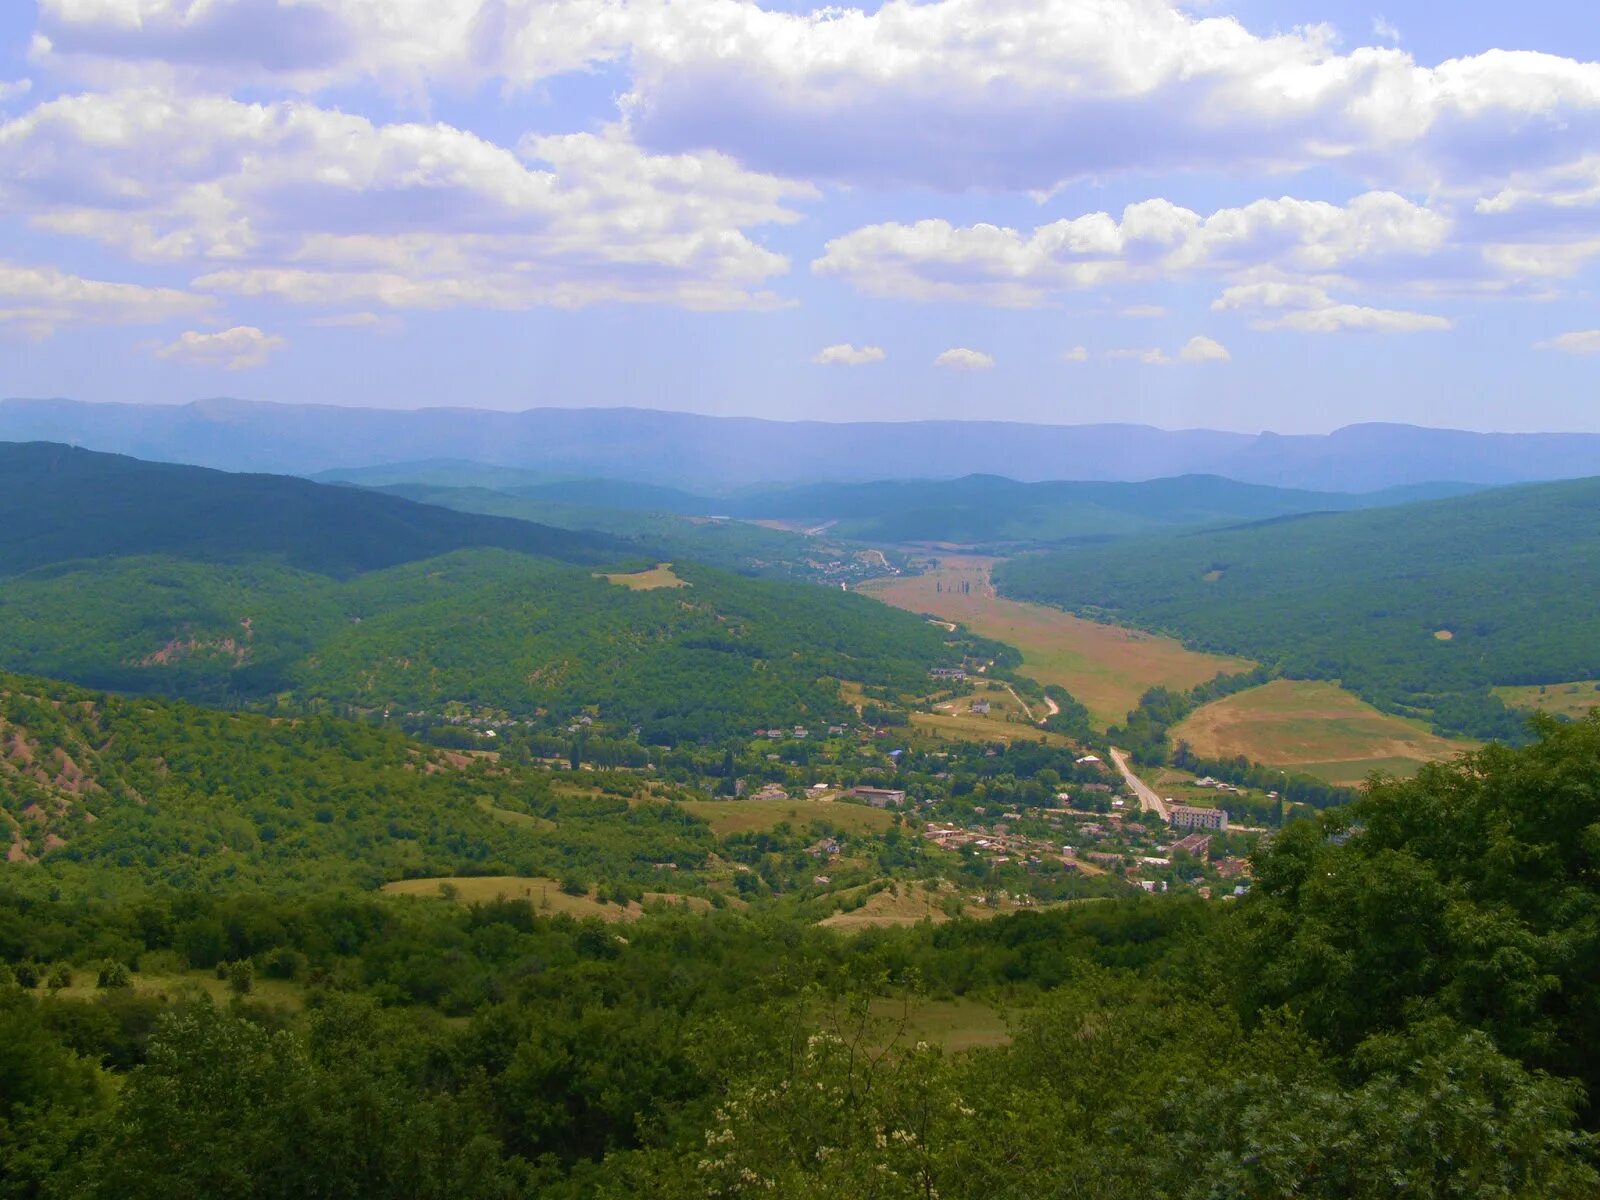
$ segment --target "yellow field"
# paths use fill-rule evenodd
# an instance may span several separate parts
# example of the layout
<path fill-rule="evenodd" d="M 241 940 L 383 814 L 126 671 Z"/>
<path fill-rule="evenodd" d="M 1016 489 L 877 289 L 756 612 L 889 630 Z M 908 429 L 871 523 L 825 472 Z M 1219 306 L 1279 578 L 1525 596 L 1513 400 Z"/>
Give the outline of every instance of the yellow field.
<path fill-rule="evenodd" d="M 1492 690 L 1509 707 L 1531 712 L 1536 711 L 1578 719 L 1600 705 L 1600 683 L 1589 680 L 1545 685 L 1496 687 Z"/>
<path fill-rule="evenodd" d="M 592 895 L 574 896 L 563 892 L 557 880 L 540 877 L 491 876 L 460 876 L 456 877 L 402 880 L 385 885 L 382 891 L 395 895 L 440 897 L 446 884 L 454 888 L 456 901 L 464 905 L 499 900 L 518 899 L 530 901 L 541 914 L 553 915 L 563 913 L 579 918 L 596 917 L 612 922 L 638 919 L 645 911 L 640 904 L 632 902 L 625 906 L 601 902 Z M 711 903 L 699 897 L 682 897 L 668 893 L 645 893 L 646 904 L 661 901 L 674 904 L 686 899 L 689 907 L 697 911 L 708 911 Z"/>
<path fill-rule="evenodd" d="M 989 577 L 993 559 L 977 557 L 944 557 L 938 570 L 918 576 L 864 583 L 859 590 L 897 607 L 962 623 L 975 633 L 1013 645 L 1023 654 L 1023 670 L 1038 682 L 1063 686 L 1089 709 L 1094 724 L 1101 728 L 1122 721 L 1149 687 L 1162 685 L 1183 691 L 1222 673 L 1247 670 L 1253 665 L 1245 660 L 1190 651 L 1175 640 L 1082 619 L 1053 608 L 998 598 Z"/>
<path fill-rule="evenodd" d="M 671 563 L 662 563 L 651 569 L 641 572 L 618 574 L 602 574 L 598 576 L 613 584 L 633 590 L 655 590 L 659 589 L 688 587 L 693 586 L 673 573 Z"/>
<path fill-rule="evenodd" d="M 683 802 L 680 806 L 709 823 L 714 836 L 723 837 L 731 834 L 767 830 L 786 821 L 801 831 L 813 821 L 826 821 L 844 832 L 883 832 L 893 823 L 893 815 L 889 811 L 871 808 L 861 804 L 804 799 L 794 800 L 731 800 Z"/>
<path fill-rule="evenodd" d="M 136 993 L 177 998 L 186 993 L 200 992 L 222 1006 L 234 999 L 228 981 L 216 979 L 214 970 L 197 970 L 168 973 L 131 973 L 131 987 Z M 293 1009 L 302 1008 L 304 999 L 301 986 L 291 981 L 263 977 L 258 969 L 248 999 Z M 42 986 L 33 994 L 43 997 L 54 996 L 82 1001 L 112 994 L 97 987 L 97 968 L 74 968 L 74 985 L 53 992 Z"/>
<path fill-rule="evenodd" d="M 1422 763 L 1449 759 L 1476 744 L 1440 738 L 1419 722 L 1383 713 L 1331 682 L 1278 680 L 1202 706 L 1171 731 L 1172 742 L 1187 741 L 1201 757 L 1228 757 L 1241 754 L 1255 762 L 1298 770 L 1338 784 L 1358 784 L 1374 769 L 1397 775 L 1412 775 Z"/>
<path fill-rule="evenodd" d="M 1006 900 L 992 905 L 972 903 L 956 892 L 948 890 L 930 893 L 921 886 L 901 882 L 896 893 L 886 889 L 873 894 L 860 908 L 847 912 L 837 912 L 818 922 L 822 926 L 848 932 L 877 927 L 914 925 L 923 920 L 939 923 L 952 919 L 943 906 L 953 898 L 961 898 L 960 916 L 981 919 L 1014 913 L 1024 908 Z M 1058 905 L 1033 905 L 1025 907 L 1041 910 Z"/>

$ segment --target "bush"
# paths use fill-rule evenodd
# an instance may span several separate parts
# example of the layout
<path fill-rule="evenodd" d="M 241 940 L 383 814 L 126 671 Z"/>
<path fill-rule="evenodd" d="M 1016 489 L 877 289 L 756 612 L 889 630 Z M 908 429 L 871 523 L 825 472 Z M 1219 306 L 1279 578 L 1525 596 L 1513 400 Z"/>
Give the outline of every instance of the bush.
<path fill-rule="evenodd" d="M 24 961 L 16 964 L 12 970 L 16 983 L 24 989 L 34 989 L 40 984 L 40 970 L 36 964 Z"/>
<path fill-rule="evenodd" d="M 131 974 L 126 964 L 119 961 L 111 961 L 103 964 L 98 973 L 97 982 L 97 987 L 101 989 L 123 989 L 130 988 L 132 984 Z"/>
<path fill-rule="evenodd" d="M 67 964 L 57 964 L 51 970 L 47 979 L 47 987 L 53 992 L 65 988 L 71 987 L 73 983 L 73 973 Z"/>
<path fill-rule="evenodd" d="M 226 977 L 230 991 L 237 996 L 247 995 L 253 990 L 254 976 L 254 965 L 249 959 L 243 959 L 228 965 Z"/>

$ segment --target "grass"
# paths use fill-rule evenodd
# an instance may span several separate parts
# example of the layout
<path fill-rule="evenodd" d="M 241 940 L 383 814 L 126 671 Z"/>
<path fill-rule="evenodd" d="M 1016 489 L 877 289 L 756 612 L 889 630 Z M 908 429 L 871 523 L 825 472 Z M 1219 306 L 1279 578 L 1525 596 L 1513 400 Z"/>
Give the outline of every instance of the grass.
<path fill-rule="evenodd" d="M 825 821 L 841 831 L 852 833 L 885 831 L 893 824 L 893 813 L 859 804 L 807 799 L 795 800 L 732 800 L 683 802 L 680 806 L 708 823 L 714 835 L 720 838 L 733 834 L 768 830 L 785 821 L 801 830 L 814 821 Z"/>
<path fill-rule="evenodd" d="M 1579 720 L 1592 709 L 1600 706 L 1600 683 L 1591 680 L 1542 685 L 1497 687 L 1492 690 L 1509 707 L 1531 712 L 1536 711 Z"/>
<path fill-rule="evenodd" d="M 1380 712 L 1333 682 L 1278 680 L 1202 706 L 1171 731 L 1172 741 L 1187 741 L 1201 757 L 1214 758 L 1243 754 L 1252 761 L 1299 770 L 1337 784 L 1359 784 L 1373 769 L 1410 776 L 1424 763 L 1452 758 L 1475 743 L 1440 738 L 1422 723 Z"/>
<path fill-rule="evenodd" d="M 993 558 L 951 556 L 939 560 L 941 566 L 922 575 L 865 583 L 859 590 L 894 606 L 960 623 L 977 634 L 1008 643 L 1023 653 L 1023 671 L 1041 683 L 1062 685 L 1089 709 L 1093 722 L 1100 728 L 1122 721 L 1146 690 L 1157 684 L 1183 690 L 1222 674 L 1247 670 L 1253 665 L 1246 660 L 1191 651 L 1175 640 L 1080 618 L 1053 608 L 1000 598 L 989 579 Z"/>
<path fill-rule="evenodd" d="M 131 987 L 137 993 L 175 998 L 185 993 L 199 991 L 225 1007 L 234 997 L 228 982 L 217 978 L 214 970 L 197 970 L 148 973 L 134 972 L 131 976 Z M 247 999 L 296 1010 L 302 1008 L 304 999 L 301 986 L 293 981 L 265 978 L 257 971 Z M 42 986 L 36 992 L 38 996 L 90 1000 L 113 993 L 97 987 L 97 970 L 86 967 L 74 969 L 74 985 L 53 991 Z"/>
<path fill-rule="evenodd" d="M 553 830 L 557 827 L 555 821 L 495 806 L 488 797 L 479 797 L 476 803 L 477 807 L 505 824 L 520 828 L 543 831 Z"/>
<path fill-rule="evenodd" d="M 993 904 L 976 904 L 966 900 L 961 893 L 949 890 L 930 892 L 920 885 L 901 882 L 895 892 L 886 888 L 871 895 L 861 907 L 847 912 L 835 912 L 818 923 L 822 926 L 846 932 L 854 932 L 871 928 L 914 925 L 924 920 L 940 923 L 953 919 L 944 907 L 953 899 L 960 900 L 959 914 L 965 917 L 984 919 L 1016 912 L 1025 907 L 1044 909 L 1055 905 L 1020 906 L 1008 900 Z"/>
<path fill-rule="evenodd" d="M 972 999 L 922 1000 L 913 998 L 877 997 L 870 1002 L 869 1010 L 873 1016 L 896 1028 L 903 1027 L 902 1042 L 924 1041 L 949 1053 L 1008 1045 L 1013 1037 L 1003 1014 L 995 1008 Z"/>
<path fill-rule="evenodd" d="M 631 573 L 611 574 L 602 574 L 598 576 L 615 585 L 638 591 L 689 587 L 693 585 L 679 577 L 673 572 L 671 563 L 662 563 L 649 570 Z"/>
<path fill-rule="evenodd" d="M 644 907 L 635 901 L 625 905 L 599 901 L 592 893 L 576 896 L 562 891 L 557 880 L 543 877 L 495 876 L 457 876 L 397 881 L 386 885 L 381 889 L 387 894 L 438 898 L 444 896 L 447 885 L 454 890 L 453 899 L 462 905 L 509 899 L 529 900 L 543 915 L 567 914 L 579 919 L 594 917 L 611 922 L 635 920 L 644 914 Z M 689 907 L 697 911 L 709 911 L 710 903 L 702 898 L 680 896 L 670 893 L 645 893 L 645 903 L 686 901 Z"/>

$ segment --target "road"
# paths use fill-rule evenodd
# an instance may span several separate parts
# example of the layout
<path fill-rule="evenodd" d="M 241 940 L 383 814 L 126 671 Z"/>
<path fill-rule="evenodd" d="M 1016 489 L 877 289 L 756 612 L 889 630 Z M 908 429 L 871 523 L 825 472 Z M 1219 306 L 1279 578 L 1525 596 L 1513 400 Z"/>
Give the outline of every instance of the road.
<path fill-rule="evenodd" d="M 1112 747 L 1109 752 L 1113 762 L 1128 786 L 1138 798 L 1143 811 L 1153 811 L 1164 821 L 1168 820 L 1168 812 L 1164 801 L 1131 770 L 1125 753 Z"/>

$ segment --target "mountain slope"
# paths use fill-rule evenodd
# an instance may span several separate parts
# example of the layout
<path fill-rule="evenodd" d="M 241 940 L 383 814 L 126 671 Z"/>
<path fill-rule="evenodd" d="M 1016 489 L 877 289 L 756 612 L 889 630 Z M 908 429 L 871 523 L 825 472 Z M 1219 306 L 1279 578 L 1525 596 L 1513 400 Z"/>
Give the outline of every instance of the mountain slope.
<path fill-rule="evenodd" d="M 515 413 L 443 408 L 403 411 L 209 400 L 183 405 L 95 405 L 66 400 L 0 400 L 0 438 L 73 442 L 97 449 L 233 469 L 311 474 L 332 469 L 445 459 L 538 471 L 555 477 L 625 477 L 700 491 L 770 482 L 955 477 L 979 472 L 1029 480 L 1071 479 L 1140 480 L 1203 472 L 1260 484 L 1355 492 L 1443 479 L 1487 485 L 1600 474 L 1600 434 L 1485 434 L 1378 424 L 1354 426 L 1325 435 L 1244 434 L 1210 430 L 1163 430 L 1133 425 L 1068 426 L 976 421 L 839 423 L 775 421 L 629 409 L 537 408 Z"/>
<path fill-rule="evenodd" d="M 0 444 L 0 574 L 13 574 L 54 563 L 112 555 L 164 554 L 219 562 L 269 556 L 301 569 L 342 577 L 473 546 L 490 546 L 578 562 L 614 561 L 629 550 L 612 539 L 499 518 L 469 515 L 368 491 L 318 484 L 286 476 L 236 474 L 98 453 L 50 443 Z"/>
<path fill-rule="evenodd" d="M 1600 486 L 1600 479 L 1490 490 L 1469 496 L 1355 513 L 1307 515 L 1248 526 L 1018 558 L 995 570 L 996 582 L 1006 594 L 1176 634 L 1195 646 L 1279 664 L 1296 676 L 1337 679 L 1387 710 L 1429 716 L 1442 732 L 1516 737 L 1521 725 L 1487 690 L 1492 685 L 1600 678 Z"/>

